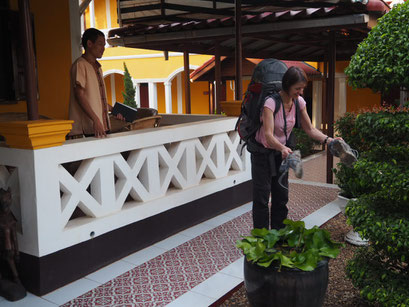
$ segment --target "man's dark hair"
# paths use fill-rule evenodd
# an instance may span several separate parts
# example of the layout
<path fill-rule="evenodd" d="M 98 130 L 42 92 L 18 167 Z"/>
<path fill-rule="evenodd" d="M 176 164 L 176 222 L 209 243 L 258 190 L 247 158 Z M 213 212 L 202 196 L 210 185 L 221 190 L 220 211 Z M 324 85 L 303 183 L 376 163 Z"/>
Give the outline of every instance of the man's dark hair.
<path fill-rule="evenodd" d="M 87 42 L 89 39 L 92 43 L 96 43 L 95 42 L 99 36 L 105 37 L 104 33 L 94 28 L 90 28 L 86 30 L 85 30 L 82 36 L 82 38 L 81 43 L 85 50 L 87 49 Z"/>
<path fill-rule="evenodd" d="M 283 77 L 282 82 L 282 88 L 287 94 L 289 91 L 290 87 L 300 82 L 304 82 L 307 83 L 308 79 L 305 72 L 300 68 L 295 66 L 291 66 L 286 72 Z"/>

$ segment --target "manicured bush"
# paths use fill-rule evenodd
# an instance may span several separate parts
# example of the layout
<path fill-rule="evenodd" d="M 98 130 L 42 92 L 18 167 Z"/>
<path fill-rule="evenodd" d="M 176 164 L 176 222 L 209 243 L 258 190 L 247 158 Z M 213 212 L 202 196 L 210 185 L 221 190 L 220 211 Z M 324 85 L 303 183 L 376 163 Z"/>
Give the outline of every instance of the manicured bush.
<path fill-rule="evenodd" d="M 392 88 L 404 86 L 403 87 L 409 88 L 409 59 L 408 55 L 409 45 L 409 2 L 398 5 L 378 20 L 378 24 L 370 31 L 367 37 L 359 45 L 356 52 L 352 57 L 350 63 L 345 72 L 348 77 L 349 84 L 355 88 L 370 88 L 375 92 L 388 93 Z"/>
<path fill-rule="evenodd" d="M 361 148 L 362 144 L 355 124 L 357 114 L 347 112 L 340 118 L 334 123 L 334 127 L 337 136 L 341 136 L 351 147 L 359 152 L 363 151 Z"/>
<path fill-rule="evenodd" d="M 376 302 L 385 307 L 405 307 L 409 306 L 409 277 L 406 267 L 406 273 L 403 269 L 397 271 L 388 267 L 381 256 L 370 248 L 362 248 L 357 252 L 352 260 L 348 262 L 347 271 L 355 286 L 361 289 L 360 293 L 362 297 L 371 302 Z"/>
<path fill-rule="evenodd" d="M 359 199 L 348 203 L 346 210 L 348 221 L 360 235 L 370 241 L 370 246 L 361 250 L 347 266 L 347 275 L 351 278 L 354 285 L 361 289 L 361 295 L 369 301 L 375 301 L 384 306 L 409 306 L 409 269 L 408 265 L 409 257 L 409 113 L 407 109 L 393 109 L 377 108 L 371 111 L 358 113 L 356 116 L 348 115 L 341 122 L 340 134 L 346 140 L 351 132 L 357 143 L 359 139 L 360 157 L 351 169 L 343 166 L 334 172 L 341 188 Z"/>
<path fill-rule="evenodd" d="M 312 139 L 306 134 L 304 130 L 297 128 L 293 128 L 293 133 L 295 134 L 296 144 L 296 150 L 300 150 L 302 158 L 303 157 L 313 154 L 315 151 L 315 147 L 319 145 L 320 145 L 320 143 Z"/>

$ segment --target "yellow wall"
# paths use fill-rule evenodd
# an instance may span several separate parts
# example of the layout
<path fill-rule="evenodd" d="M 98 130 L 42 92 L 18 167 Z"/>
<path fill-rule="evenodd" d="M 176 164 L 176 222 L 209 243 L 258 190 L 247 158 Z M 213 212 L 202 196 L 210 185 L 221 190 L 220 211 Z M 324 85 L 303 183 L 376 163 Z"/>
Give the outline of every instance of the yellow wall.
<path fill-rule="evenodd" d="M 111 21 L 111 25 L 113 28 L 118 27 L 119 27 L 119 25 L 117 21 L 117 0 L 109 0 L 110 2 L 110 9 Z"/>
<path fill-rule="evenodd" d="M 369 108 L 373 106 L 379 106 L 381 101 L 381 95 L 378 93 L 374 93 L 369 89 L 357 89 L 355 90 L 347 84 L 347 99 L 346 97 L 347 102 L 346 111 L 349 112 L 357 111 L 364 108 Z M 345 70 L 349 63 L 348 61 L 340 61 L 336 63 L 336 73 L 344 73 Z M 319 68 L 322 73 L 324 70 L 323 63 L 319 63 Z"/>
<path fill-rule="evenodd" d="M 36 44 L 39 96 L 39 113 L 57 119 L 64 119 L 68 118 L 69 87 L 69 71 L 71 64 L 71 45 L 69 15 L 69 0 L 61 1 L 30 0 L 30 4 L 31 10 L 34 16 L 34 25 Z M 26 112 L 26 102 L 19 102 L 18 104 L 12 105 L 0 105 L 0 112 Z M 17 0 L 11 1 L 11 7 L 17 8 Z"/>
<path fill-rule="evenodd" d="M 380 94 L 374 93 L 369 89 L 359 89 L 355 90 L 351 87 L 347 85 L 347 112 L 351 112 L 358 111 L 364 108 L 370 108 L 374 106 L 380 106 L 381 98 Z"/>
<path fill-rule="evenodd" d="M 105 29 L 107 28 L 107 24 L 106 7 L 105 1 L 99 1 L 101 0 L 97 1 L 94 1 L 95 21 L 95 27 L 99 29 Z"/>
<path fill-rule="evenodd" d="M 191 83 L 191 108 L 192 114 L 209 114 L 209 96 L 203 93 L 208 91 L 208 82 L 204 82 L 199 82 Z"/>
<path fill-rule="evenodd" d="M 157 94 L 158 108 L 158 112 L 160 113 L 164 113 L 166 112 L 165 101 L 165 91 L 164 84 L 162 83 L 158 83 L 157 86 Z M 172 105 L 173 107 L 173 104 Z"/>
<path fill-rule="evenodd" d="M 177 56 L 173 57 L 169 57 L 169 61 L 165 61 L 164 57 L 152 58 L 123 59 L 107 60 L 101 59 L 100 61 L 103 71 L 106 72 L 113 69 L 124 71 L 123 64 L 125 62 L 131 75 L 135 79 L 165 79 L 177 69 L 183 69 L 183 56 Z M 191 55 L 189 57 L 190 65 L 200 66 L 211 57 L 210 56 L 202 55 Z M 117 49 L 125 49 L 126 48 L 106 48 L 104 57 L 113 56 L 112 53 Z M 127 54 L 118 54 L 117 56 Z M 157 51 L 153 53 L 161 53 Z M 141 53 L 145 55 L 149 53 Z"/>

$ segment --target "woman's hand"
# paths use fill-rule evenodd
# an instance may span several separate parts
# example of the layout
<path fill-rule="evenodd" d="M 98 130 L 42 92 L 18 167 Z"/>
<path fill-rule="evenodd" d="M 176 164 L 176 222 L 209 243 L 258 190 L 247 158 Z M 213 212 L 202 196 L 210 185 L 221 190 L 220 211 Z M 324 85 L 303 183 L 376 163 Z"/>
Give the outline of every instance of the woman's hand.
<path fill-rule="evenodd" d="M 333 141 L 336 140 L 342 140 L 343 141 L 342 137 L 338 137 L 334 138 L 329 137 L 326 142 L 327 145 Z"/>
<path fill-rule="evenodd" d="M 289 154 L 293 153 L 291 149 L 285 146 L 284 147 L 281 151 L 283 161 L 285 159 L 286 159 Z"/>

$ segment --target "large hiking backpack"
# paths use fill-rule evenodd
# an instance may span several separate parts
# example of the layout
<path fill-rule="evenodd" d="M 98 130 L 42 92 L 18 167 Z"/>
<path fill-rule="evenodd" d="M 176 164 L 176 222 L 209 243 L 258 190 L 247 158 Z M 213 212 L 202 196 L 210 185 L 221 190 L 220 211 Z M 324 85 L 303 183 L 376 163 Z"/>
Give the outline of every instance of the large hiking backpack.
<path fill-rule="evenodd" d="M 251 142 L 253 144 L 257 144 L 255 137 L 256 133 L 262 125 L 260 119 L 262 110 L 267 97 L 272 96 L 276 102 L 276 107 L 274 113 L 274 117 L 282 104 L 281 98 L 278 92 L 282 89 L 282 79 L 288 68 L 282 61 L 275 59 L 265 59 L 256 65 L 249 85 L 241 105 L 241 113 L 236 124 L 236 128 L 244 144 L 243 148 Z M 299 125 L 299 110 L 298 101 L 296 101 L 296 125 Z M 251 146 L 252 150 L 248 149 L 250 152 L 255 151 L 254 146 Z M 292 135 L 288 138 L 293 143 L 294 143 Z M 259 149 L 261 151 L 265 151 L 264 147 Z"/>

